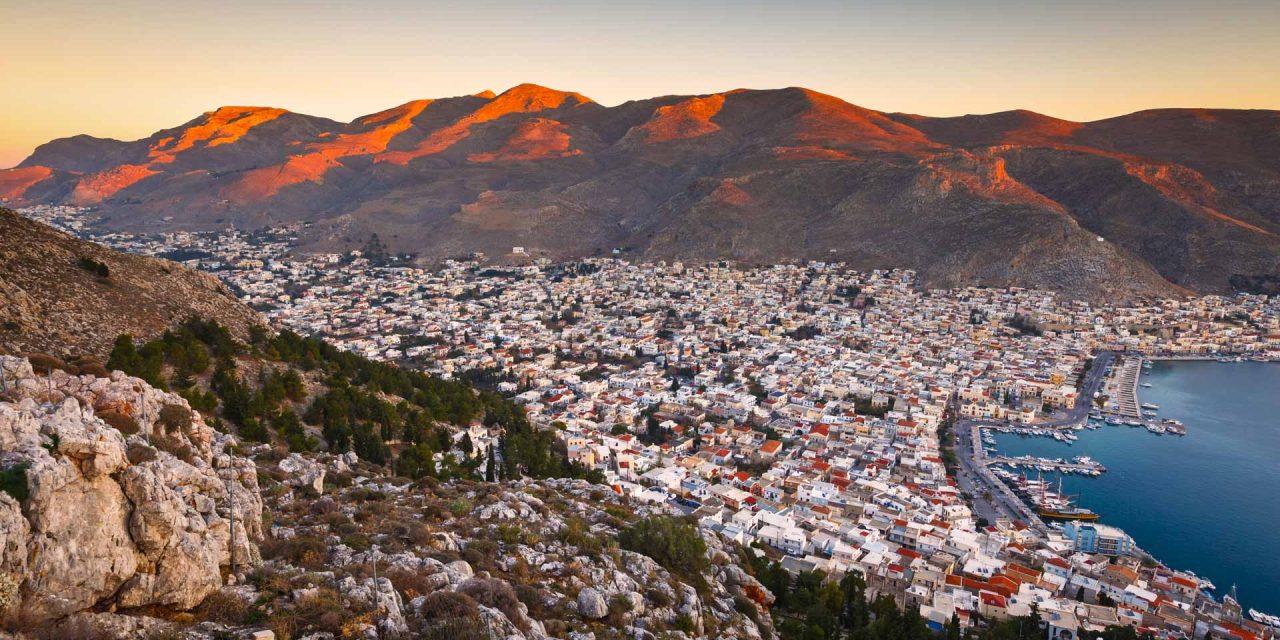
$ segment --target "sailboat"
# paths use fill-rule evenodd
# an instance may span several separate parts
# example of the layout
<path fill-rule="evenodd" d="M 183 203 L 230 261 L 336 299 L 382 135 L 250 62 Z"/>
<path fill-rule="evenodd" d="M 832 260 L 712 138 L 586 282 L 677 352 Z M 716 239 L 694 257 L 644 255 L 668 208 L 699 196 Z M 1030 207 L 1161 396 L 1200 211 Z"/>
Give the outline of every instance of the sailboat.
<path fill-rule="evenodd" d="M 1098 520 L 1100 516 L 1096 513 L 1088 509 L 1074 505 L 1068 497 L 1063 493 L 1062 484 L 1063 474 L 1059 474 L 1058 494 L 1047 493 L 1044 482 L 1041 483 L 1041 499 L 1038 505 L 1038 515 L 1042 518 L 1053 520 L 1074 520 L 1093 521 Z"/>

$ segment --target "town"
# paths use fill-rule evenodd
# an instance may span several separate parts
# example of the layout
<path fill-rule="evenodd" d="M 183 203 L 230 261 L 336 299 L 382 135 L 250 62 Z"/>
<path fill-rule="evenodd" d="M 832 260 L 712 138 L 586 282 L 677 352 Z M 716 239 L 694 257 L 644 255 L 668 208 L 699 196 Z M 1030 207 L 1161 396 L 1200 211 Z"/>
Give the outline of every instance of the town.
<path fill-rule="evenodd" d="M 757 267 L 729 264 L 636 263 L 607 257 L 562 263 L 522 259 L 518 247 L 497 267 L 480 255 L 463 256 L 427 267 L 387 252 L 375 235 L 360 250 L 319 255 L 295 252 L 298 226 L 258 231 L 177 232 L 140 236 L 95 231 L 83 209 L 33 206 L 23 214 L 122 250 L 164 257 L 213 272 L 278 328 L 321 337 L 344 349 L 496 390 L 522 405 L 534 425 L 557 432 L 571 460 L 601 471 L 616 491 L 639 501 L 662 503 L 695 519 L 704 530 L 748 546 L 767 549 L 790 571 L 861 572 L 871 592 L 915 608 L 937 630 L 954 617 L 967 626 L 974 615 L 997 619 L 1038 611 L 1057 640 L 1124 624 L 1166 638 L 1273 638 L 1280 630 L 1248 617 L 1234 599 L 1192 574 L 1162 565 L 1122 530 L 1087 518 L 1054 523 L 1011 489 L 1016 464 L 1065 465 L 1102 473 L 1084 462 L 984 460 L 983 431 L 1024 429 L 1051 437 L 1082 426 L 1088 414 L 1143 419 L 1135 401 L 1136 370 L 1147 357 L 1280 359 L 1280 300 L 1255 295 L 1209 296 L 1125 306 L 1062 299 L 1049 292 L 1008 288 L 921 289 L 910 270 L 855 272 L 841 265 L 814 262 Z M 492 446 L 497 435 L 475 424 L 467 435 L 481 448 Z"/>

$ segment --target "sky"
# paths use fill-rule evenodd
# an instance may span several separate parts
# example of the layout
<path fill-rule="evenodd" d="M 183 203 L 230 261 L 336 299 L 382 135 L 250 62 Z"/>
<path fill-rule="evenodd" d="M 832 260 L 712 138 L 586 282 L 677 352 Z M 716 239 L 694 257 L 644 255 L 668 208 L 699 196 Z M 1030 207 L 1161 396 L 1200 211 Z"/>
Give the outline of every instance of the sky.
<path fill-rule="evenodd" d="M 891 1 L 828 0 L 568 1 L 289 0 L 200 2 L 139 0 L 100 2 L 0 0 L 0 167 L 13 166 L 44 141 L 82 133 L 131 141 L 224 105 L 272 106 L 345 121 L 412 100 L 503 90 L 524 81 L 582 93 L 605 105 L 668 94 L 701 94 L 737 88 L 808 87 L 868 108 L 942 116 L 1025 108 L 1070 120 L 1092 120 L 1158 107 L 1280 108 L 1280 0 L 1077 0 Z"/>

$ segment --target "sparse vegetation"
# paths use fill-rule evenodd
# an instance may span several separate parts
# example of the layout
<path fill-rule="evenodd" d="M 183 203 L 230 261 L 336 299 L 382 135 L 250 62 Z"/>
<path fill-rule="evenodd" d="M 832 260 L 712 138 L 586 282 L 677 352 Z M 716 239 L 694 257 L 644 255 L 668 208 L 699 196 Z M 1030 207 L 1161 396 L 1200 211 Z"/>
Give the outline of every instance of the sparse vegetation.
<path fill-rule="evenodd" d="M 99 278 L 105 279 L 110 276 L 110 270 L 107 265 L 91 258 L 85 257 L 81 257 L 77 263 L 80 268 L 93 274 Z"/>

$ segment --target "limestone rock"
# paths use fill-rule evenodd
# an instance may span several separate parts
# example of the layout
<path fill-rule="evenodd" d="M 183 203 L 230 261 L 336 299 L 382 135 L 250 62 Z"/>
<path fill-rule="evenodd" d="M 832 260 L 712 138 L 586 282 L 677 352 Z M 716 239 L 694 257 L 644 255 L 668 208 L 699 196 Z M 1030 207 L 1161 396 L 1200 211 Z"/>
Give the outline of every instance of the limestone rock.
<path fill-rule="evenodd" d="M 285 482 L 291 486 L 304 487 L 309 487 L 317 493 L 323 493 L 323 483 L 326 473 L 325 467 L 303 457 L 296 452 L 278 462 L 279 470 L 286 473 L 290 476 Z"/>
<path fill-rule="evenodd" d="M 591 587 L 586 587 L 579 592 L 576 600 L 579 614 L 585 618 L 593 620 L 603 618 L 608 614 L 608 605 L 603 595 L 597 590 Z"/>
<path fill-rule="evenodd" d="M 189 422 L 161 424 L 161 409 L 173 405 L 190 412 L 185 400 L 117 372 L 109 378 L 69 375 L 61 371 L 37 380 L 27 359 L 0 356 L 9 384 L 0 401 L 0 468 L 25 467 L 28 495 L 21 505 L 9 495 L 0 495 L 0 569 L 23 576 L 17 613 L 34 622 L 63 618 L 98 605 L 129 607 L 161 605 L 192 609 L 221 584 L 220 567 L 228 564 L 231 553 L 230 508 L 236 511 L 235 549 L 239 564 L 258 560 L 256 541 L 262 539 L 262 507 L 253 462 L 224 453 L 231 438 L 217 434 L 193 411 Z M 124 434 L 95 415 L 98 408 L 131 417 L 138 433 Z"/>

